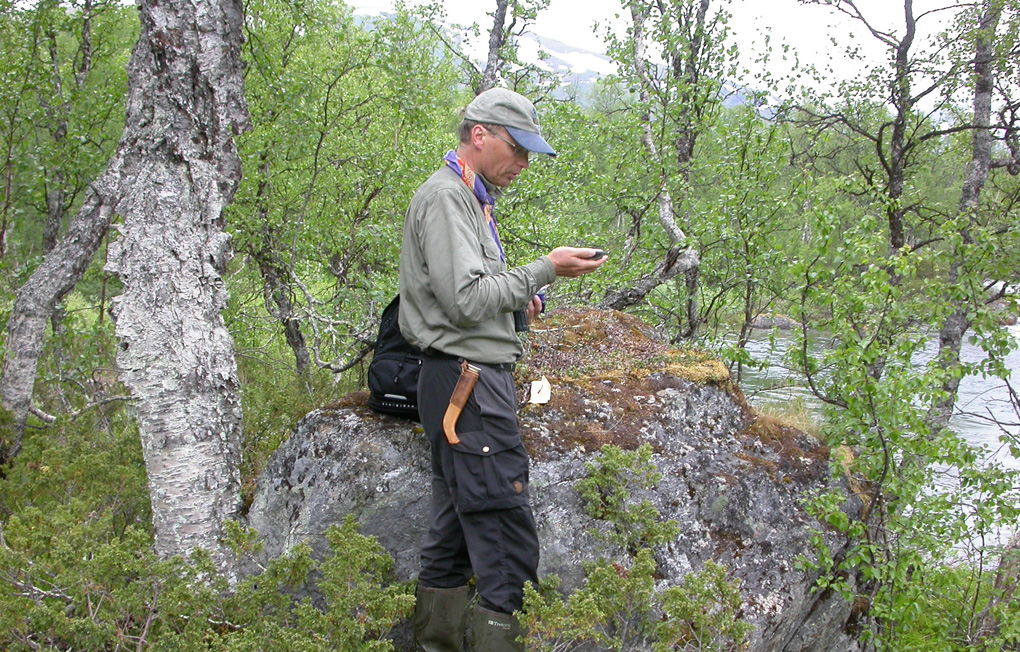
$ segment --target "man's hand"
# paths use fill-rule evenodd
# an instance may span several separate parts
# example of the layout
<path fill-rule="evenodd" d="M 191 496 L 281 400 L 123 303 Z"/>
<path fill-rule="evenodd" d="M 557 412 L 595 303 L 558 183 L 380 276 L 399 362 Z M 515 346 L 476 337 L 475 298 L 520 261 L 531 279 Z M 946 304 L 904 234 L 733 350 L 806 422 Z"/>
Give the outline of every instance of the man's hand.
<path fill-rule="evenodd" d="M 530 325 L 535 320 L 541 312 L 542 308 L 542 303 L 540 298 L 535 294 L 526 309 L 527 318 Z"/>
<path fill-rule="evenodd" d="M 555 267 L 557 276 L 576 277 L 590 273 L 599 267 L 608 259 L 604 256 L 594 261 L 591 258 L 598 250 L 589 248 L 559 247 L 549 252 L 548 257 Z"/>

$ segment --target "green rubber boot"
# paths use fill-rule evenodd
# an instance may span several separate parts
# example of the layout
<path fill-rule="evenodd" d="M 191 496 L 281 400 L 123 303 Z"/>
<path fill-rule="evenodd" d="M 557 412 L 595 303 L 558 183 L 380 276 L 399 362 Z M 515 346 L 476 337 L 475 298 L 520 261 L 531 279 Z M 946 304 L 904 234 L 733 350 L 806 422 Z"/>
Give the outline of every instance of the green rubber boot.
<path fill-rule="evenodd" d="M 469 643 L 469 651 L 474 652 L 524 652 L 525 648 L 523 643 L 516 640 L 523 633 L 516 616 L 491 611 L 475 605 L 472 610 Z"/>
<path fill-rule="evenodd" d="M 446 589 L 419 586 L 416 590 L 416 601 L 413 619 L 413 626 L 418 652 L 464 652 L 464 642 L 467 619 L 467 607 L 471 594 L 469 586 L 465 586 Z"/>

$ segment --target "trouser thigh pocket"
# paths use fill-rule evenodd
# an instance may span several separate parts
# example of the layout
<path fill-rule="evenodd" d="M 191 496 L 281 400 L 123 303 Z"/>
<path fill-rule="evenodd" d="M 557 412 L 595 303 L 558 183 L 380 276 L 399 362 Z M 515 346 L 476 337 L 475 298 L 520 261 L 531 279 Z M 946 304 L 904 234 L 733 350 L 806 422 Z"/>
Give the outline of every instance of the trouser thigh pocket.
<path fill-rule="evenodd" d="M 456 501 L 458 510 L 463 513 L 511 508 L 528 504 L 528 456 L 518 432 L 476 432 L 460 433 L 461 442 L 453 447 L 453 459 L 457 489 Z"/>

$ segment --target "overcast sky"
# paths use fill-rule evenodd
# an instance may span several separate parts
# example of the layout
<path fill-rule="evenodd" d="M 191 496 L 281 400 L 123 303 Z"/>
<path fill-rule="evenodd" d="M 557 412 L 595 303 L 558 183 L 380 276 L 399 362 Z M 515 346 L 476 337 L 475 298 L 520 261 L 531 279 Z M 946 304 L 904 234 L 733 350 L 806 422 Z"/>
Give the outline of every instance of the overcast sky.
<path fill-rule="evenodd" d="M 830 64 L 838 77 L 849 76 L 855 69 L 844 60 L 843 52 L 851 40 L 863 47 L 863 53 L 878 64 L 884 55 L 863 27 L 827 7 L 803 5 L 796 0 L 732 0 L 727 7 L 732 16 L 730 26 L 741 52 L 744 67 L 753 67 L 756 49 L 760 49 L 766 33 L 770 33 L 773 52 L 772 73 L 782 73 L 790 68 L 781 60 L 780 45 L 786 43 L 796 50 L 801 60 L 821 66 Z M 573 46 L 600 52 L 604 51 L 602 35 L 607 25 L 614 25 L 619 29 L 626 24 L 617 15 L 623 13 L 621 0 L 551 0 L 549 8 L 540 13 L 532 31 L 540 36 L 551 37 Z M 857 0 L 857 4 L 876 28 L 903 33 L 903 0 Z M 469 25 L 476 22 L 485 32 L 493 20 L 485 14 L 494 10 L 496 0 L 443 0 L 450 22 Z M 392 0 L 349 0 L 358 13 L 378 13 L 392 10 Z M 918 15 L 935 7 L 954 3 L 959 0 L 914 0 L 914 13 Z M 923 38 L 926 25 L 929 32 L 938 25 L 934 19 L 925 19 L 918 24 Z M 836 38 L 841 47 L 833 48 L 832 38 Z M 593 29 L 597 21 L 601 26 L 597 34 Z"/>

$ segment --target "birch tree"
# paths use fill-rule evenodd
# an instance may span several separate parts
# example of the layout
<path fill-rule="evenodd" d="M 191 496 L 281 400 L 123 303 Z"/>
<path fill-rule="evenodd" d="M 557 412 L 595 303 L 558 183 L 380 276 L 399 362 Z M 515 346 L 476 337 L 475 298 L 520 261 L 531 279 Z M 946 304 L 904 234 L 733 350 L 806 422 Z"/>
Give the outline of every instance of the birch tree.
<path fill-rule="evenodd" d="M 1009 92 L 1017 90 L 1011 81 L 1020 47 L 1011 28 L 1002 35 L 997 33 L 1005 10 L 1016 22 L 1018 6 L 1005 0 L 985 0 L 980 5 L 976 24 L 969 29 L 974 36 L 966 41 L 973 46 L 973 87 L 971 152 L 962 186 L 957 216 L 961 226 L 959 242 L 952 250 L 946 283 L 952 288 L 972 274 L 973 252 L 986 228 L 987 216 L 982 216 L 981 196 L 990 174 L 995 169 L 1004 170 L 1013 175 L 1020 173 L 1020 151 L 1016 147 L 1019 125 L 1015 119 L 1020 100 Z M 995 299 L 1005 288 L 991 297 L 983 286 L 976 296 L 954 292 L 949 298 L 951 309 L 939 328 L 938 365 L 945 371 L 940 394 L 929 411 L 929 426 L 934 433 L 947 427 L 954 411 L 961 379 L 961 350 L 966 332 L 972 327 L 990 298 Z M 978 614 L 968 642 L 978 649 L 993 649 L 1004 628 L 1003 615 L 1020 585 L 1020 533 L 1016 533 L 1003 548 L 989 596 Z M 995 147 L 997 140 L 1007 146 Z"/>
<path fill-rule="evenodd" d="M 965 41 L 972 49 L 972 76 L 973 82 L 971 151 L 962 185 L 957 212 L 960 240 L 952 249 L 947 276 L 947 286 L 951 289 L 960 285 L 976 271 L 983 286 L 984 280 L 981 270 L 973 270 L 976 231 L 984 230 L 988 220 L 987 211 L 981 205 L 982 191 L 992 171 L 998 169 L 1016 175 L 1020 170 L 1020 151 L 1007 145 L 1015 143 L 1020 126 L 1015 119 L 1015 109 L 1020 99 L 1010 95 L 1014 62 L 1020 53 L 1020 44 L 1006 35 L 996 35 L 1007 0 L 985 0 L 981 5 L 976 24 L 960 27 L 974 35 Z M 962 368 L 960 355 L 965 333 L 990 301 L 1000 299 L 1005 289 L 1004 284 L 998 292 L 989 293 L 984 286 L 965 294 L 951 293 L 948 299 L 952 307 L 939 328 L 939 348 L 938 363 L 946 372 L 942 387 L 942 396 L 938 398 L 929 414 L 930 427 L 936 432 L 947 426 L 954 411 L 961 375 L 953 371 Z M 992 108 L 996 105 L 1004 110 L 997 115 Z M 1008 146 L 996 148 L 996 141 Z"/>
<path fill-rule="evenodd" d="M 439 149 L 449 143 L 447 119 L 456 103 L 452 65 L 436 56 L 435 43 L 421 21 L 405 10 L 367 25 L 357 19 L 349 8 L 324 0 L 254 0 L 246 3 L 246 92 L 254 128 L 239 141 L 242 158 L 252 163 L 228 213 L 236 250 L 246 261 L 229 280 L 235 299 L 230 314 L 244 322 L 248 335 L 238 337 L 237 345 L 263 348 L 259 356 L 273 356 L 262 326 L 268 313 L 274 320 L 274 335 L 282 331 L 298 374 L 310 381 L 319 369 L 337 375 L 354 366 L 370 352 L 378 327 L 378 314 L 396 288 L 395 262 L 399 248 L 401 216 L 424 171 L 437 164 Z M 249 303 L 243 299 L 252 285 L 259 288 Z"/>
<path fill-rule="evenodd" d="M 874 200 L 874 208 L 883 214 L 888 263 L 880 267 L 891 293 L 911 297 L 904 285 L 904 273 L 922 256 L 945 256 L 945 281 L 936 289 L 943 311 L 932 309 L 931 316 L 939 330 L 939 395 L 931 398 L 925 427 L 934 434 L 946 426 L 953 412 L 961 377 L 975 370 L 959 362 L 964 333 L 977 321 L 990 322 L 989 303 L 1002 297 L 1002 290 L 990 295 L 984 279 L 998 280 L 1003 273 L 987 250 L 1006 242 L 1002 221 L 1012 199 L 999 200 L 999 206 L 981 206 L 981 191 L 995 168 L 1014 174 L 1020 169 L 1016 148 L 1010 145 L 1016 138 L 1015 108 L 1017 104 L 1013 65 L 1017 52 L 1013 39 L 995 35 L 1003 11 L 1015 4 L 1001 0 L 987 0 L 968 9 L 954 4 L 916 12 L 913 0 L 902 1 L 903 30 L 881 28 L 852 0 L 835 4 L 817 0 L 811 4 L 829 4 L 858 23 L 886 50 L 891 66 L 876 69 L 842 86 L 843 102 L 831 110 L 803 106 L 806 122 L 819 132 L 845 133 L 848 141 L 866 143 L 873 152 L 856 160 L 850 190 L 858 201 Z M 971 139 L 955 213 L 945 210 L 942 198 L 926 190 L 919 180 L 925 162 L 957 134 Z M 905 312 L 893 320 L 891 314 L 876 313 L 877 325 L 864 318 L 856 326 L 858 338 L 874 349 L 869 373 L 877 380 L 882 377 L 890 342 L 906 329 L 915 315 Z M 953 11 L 958 19 L 951 32 L 928 43 L 918 40 L 919 25 Z M 968 94 L 971 112 L 958 110 Z M 990 351 L 999 347 L 993 336 L 986 347 Z M 993 121 L 993 104 L 1003 108 Z M 889 98 L 882 107 L 876 97 Z"/>
<path fill-rule="evenodd" d="M 1009 601 L 1015 589 L 1015 559 L 1002 554 L 1000 578 L 989 578 L 988 562 L 996 557 L 994 538 L 1015 536 L 1017 473 L 997 461 L 989 448 L 974 444 L 948 426 L 961 377 L 975 373 L 1008 378 L 1003 359 L 1015 346 L 988 308 L 986 280 L 1014 270 L 1016 194 L 981 198 L 996 166 L 1008 169 L 1007 146 L 993 146 L 995 137 L 1008 144 L 1009 129 L 990 120 L 994 106 L 1016 106 L 1013 77 L 1011 47 L 995 30 L 1006 4 L 993 0 L 972 5 L 952 4 L 916 11 L 913 0 L 903 0 L 900 27 L 888 28 L 865 15 L 854 0 L 826 3 L 851 17 L 887 52 L 887 65 L 862 64 L 858 77 L 839 84 L 840 100 L 803 107 L 812 124 L 851 146 L 866 145 L 840 172 L 840 192 L 824 207 L 809 209 L 818 221 L 818 253 L 794 264 L 794 274 L 802 278 L 802 337 L 795 355 L 817 396 L 828 404 L 825 421 L 832 438 L 855 456 L 848 468 L 859 482 L 868 507 L 861 520 L 841 526 L 857 550 L 835 564 L 851 582 L 842 587 L 861 604 L 860 621 L 881 649 L 916 650 L 913 632 L 928 628 L 926 607 L 944 601 L 964 605 L 930 628 L 970 649 L 1003 649 L 982 642 L 996 627 L 985 618 Z M 965 586 L 951 582 L 935 561 L 969 556 L 961 565 L 970 582 Z M 833 338 L 821 360 L 809 358 L 806 347 L 809 328 Z M 962 363 L 959 350 L 970 327 L 973 340 L 983 351 L 978 362 Z M 927 39 L 921 27 L 943 16 L 959 19 L 950 29 L 929 30 Z M 938 358 L 923 365 L 933 330 L 940 331 Z M 1005 627 L 999 644 L 1017 630 Z"/>
<path fill-rule="evenodd" d="M 113 308 L 120 344 L 117 358 L 122 380 L 134 396 L 148 476 L 157 551 L 164 556 L 188 553 L 198 547 L 209 549 L 221 569 L 228 570 L 228 556 L 220 542 L 223 523 L 239 509 L 240 413 L 233 343 L 220 314 L 227 301 L 221 276 L 230 255 L 229 239 L 222 231 L 222 212 L 235 192 L 242 171 L 232 138 L 249 127 L 240 59 L 242 6 L 231 0 L 196 3 L 143 0 L 140 4 L 141 33 L 128 66 L 129 91 L 125 128 L 116 152 L 62 238 L 19 291 L 8 326 L 8 349 L 2 383 L 4 406 L 14 412 L 16 425 L 23 427 L 31 406 L 32 389 L 47 321 L 57 304 L 81 277 L 114 219 L 119 236 L 111 245 L 108 270 L 119 275 L 124 287 Z M 21 433 L 7 442 L 7 457 L 16 453 Z"/>
<path fill-rule="evenodd" d="M 631 0 L 626 5 L 631 17 L 630 41 L 613 43 L 611 50 L 622 64 L 638 95 L 643 129 L 641 140 L 650 162 L 650 171 L 655 181 L 659 223 L 673 245 L 654 271 L 627 287 L 608 293 L 601 305 L 618 309 L 638 303 L 657 286 L 683 273 L 685 281 L 685 323 L 681 335 L 690 339 L 696 334 L 700 321 L 696 299 L 700 259 L 689 233 L 693 225 L 690 210 L 690 181 L 697 141 L 717 114 L 722 102 L 721 90 L 730 54 L 725 48 L 727 13 L 711 9 L 711 0 Z M 661 62 L 649 54 L 649 40 L 661 55 Z"/>
<path fill-rule="evenodd" d="M 486 41 L 484 63 L 480 65 L 466 53 L 466 48 L 450 37 L 449 31 L 444 25 L 446 18 L 445 11 L 437 1 L 423 6 L 419 10 L 422 20 L 450 53 L 458 60 L 464 76 L 464 83 L 468 84 L 476 95 L 496 86 L 502 85 L 531 96 L 535 95 L 532 89 L 546 90 L 556 85 L 556 76 L 535 64 L 523 62 L 518 56 L 517 41 L 534 23 L 539 12 L 548 7 L 550 0 L 495 0 L 495 7 L 492 13 L 486 14 L 493 19 L 491 25 L 484 33 Z M 471 26 L 453 25 L 462 31 L 464 42 L 472 42 L 483 32 L 477 23 Z"/>
<path fill-rule="evenodd" d="M 505 63 L 502 53 L 508 39 L 506 20 L 508 6 L 512 3 L 508 0 L 496 0 L 496 8 L 492 15 L 493 25 L 489 32 L 488 50 L 486 64 L 480 79 L 475 87 L 475 94 L 477 95 L 495 86 L 498 73 Z"/>

